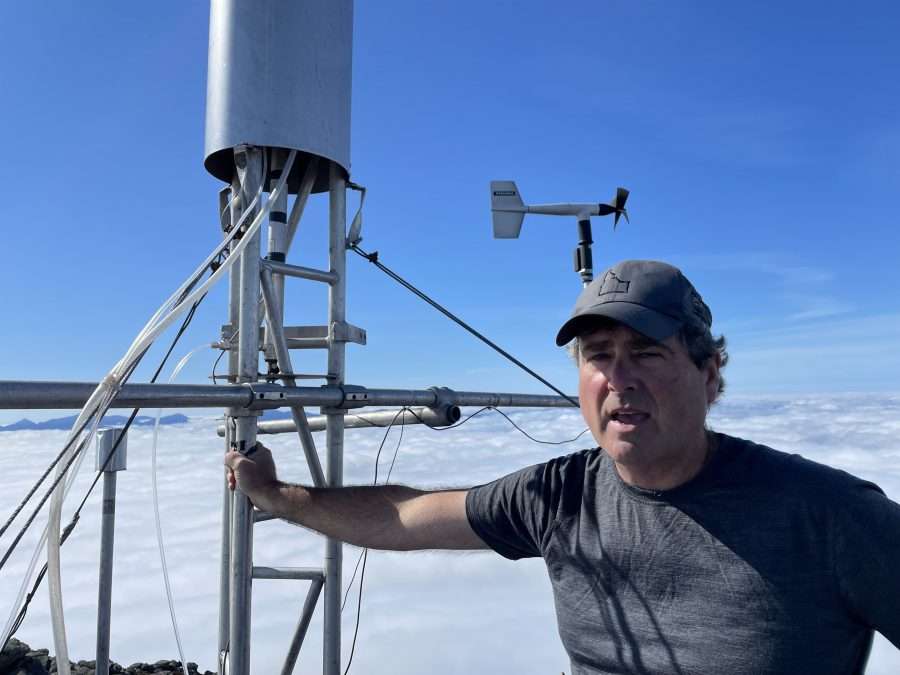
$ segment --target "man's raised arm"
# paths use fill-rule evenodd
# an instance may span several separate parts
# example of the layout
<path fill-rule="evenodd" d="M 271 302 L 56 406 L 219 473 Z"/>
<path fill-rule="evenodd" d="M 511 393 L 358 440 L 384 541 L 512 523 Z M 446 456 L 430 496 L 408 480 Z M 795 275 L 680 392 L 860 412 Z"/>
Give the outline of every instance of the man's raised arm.
<path fill-rule="evenodd" d="M 397 485 L 331 488 L 311 488 L 283 483 L 277 479 L 272 455 L 264 446 L 259 445 L 249 457 L 232 451 L 225 455 L 229 486 L 240 488 L 258 508 L 331 537 L 357 546 L 386 550 L 452 549 L 460 550 L 489 548 L 472 530 L 466 515 L 465 502 L 466 490 L 425 491 Z"/>

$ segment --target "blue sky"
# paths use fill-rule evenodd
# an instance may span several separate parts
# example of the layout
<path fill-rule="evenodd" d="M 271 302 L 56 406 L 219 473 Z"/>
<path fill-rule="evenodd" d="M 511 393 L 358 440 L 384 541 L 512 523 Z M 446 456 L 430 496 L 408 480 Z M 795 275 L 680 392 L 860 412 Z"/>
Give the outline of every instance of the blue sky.
<path fill-rule="evenodd" d="M 626 257 L 659 258 L 681 266 L 711 305 L 716 327 L 731 340 L 729 383 L 732 393 L 896 391 L 900 371 L 900 281 L 896 261 L 900 243 L 893 200 L 900 186 L 900 96 L 898 92 L 900 11 L 894 3 L 837 3 L 481 2 L 358 2 L 355 18 L 352 148 L 352 178 L 369 188 L 362 245 L 565 389 L 574 389 L 574 370 L 552 340 L 581 286 L 570 265 L 576 225 L 566 219 L 529 217 L 519 241 L 492 240 L 487 186 L 491 179 L 515 179 L 527 202 L 608 200 L 618 184 L 631 188 L 630 221 L 613 233 L 608 219 L 594 220 L 596 268 Z M 3 4 L 0 9 L 5 38 L 0 47 L 3 221 L 2 310 L 4 320 L 0 379 L 96 379 L 119 358 L 148 317 L 217 242 L 216 182 L 202 167 L 208 10 L 204 2 Z M 368 330 L 369 346 L 349 349 L 348 381 L 382 387 L 445 385 L 470 390 L 542 391 L 534 382 L 354 256 L 349 263 L 349 319 Z M 324 200 L 318 198 L 309 211 L 290 259 L 300 264 L 325 265 Z M 324 292 L 298 282 L 289 286 L 288 323 L 320 323 L 324 317 Z M 180 350 L 215 339 L 225 315 L 223 287 L 209 297 Z M 215 354 L 197 356 L 182 381 L 206 381 Z M 323 372 L 323 360 L 304 354 L 294 366 L 303 372 Z"/>

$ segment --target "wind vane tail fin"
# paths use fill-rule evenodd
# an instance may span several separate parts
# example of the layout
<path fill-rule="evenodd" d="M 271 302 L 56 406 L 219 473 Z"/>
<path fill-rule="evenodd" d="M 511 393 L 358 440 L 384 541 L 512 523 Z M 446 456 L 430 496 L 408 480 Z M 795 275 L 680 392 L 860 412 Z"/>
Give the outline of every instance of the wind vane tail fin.
<path fill-rule="evenodd" d="M 525 207 L 514 181 L 491 181 L 491 203 L 493 222 L 493 233 L 495 238 L 518 238 L 524 217 Z"/>

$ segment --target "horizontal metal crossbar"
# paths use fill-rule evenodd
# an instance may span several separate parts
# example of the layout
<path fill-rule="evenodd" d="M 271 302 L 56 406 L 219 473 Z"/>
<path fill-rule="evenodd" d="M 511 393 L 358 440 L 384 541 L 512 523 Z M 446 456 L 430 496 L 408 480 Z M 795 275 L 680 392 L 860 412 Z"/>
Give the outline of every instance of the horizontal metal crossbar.
<path fill-rule="evenodd" d="M 400 410 L 388 410 L 363 413 L 347 414 L 344 418 L 344 428 L 368 428 L 418 424 L 422 423 L 432 427 L 442 427 L 449 426 L 459 421 L 461 414 L 458 406 L 444 406 L 440 408 L 419 407 L 401 412 Z M 257 430 L 259 434 L 276 434 L 297 432 L 297 425 L 292 419 L 260 421 Z M 327 415 L 310 416 L 307 421 L 308 427 L 313 432 L 326 430 Z M 227 434 L 225 425 L 220 425 L 217 429 L 218 436 L 223 437 Z"/>
<path fill-rule="evenodd" d="M 310 280 L 323 282 L 334 285 L 338 280 L 338 276 L 335 272 L 321 270 L 264 259 L 260 264 L 267 267 L 274 273 L 297 278 L 302 278 Z"/>
<path fill-rule="evenodd" d="M 302 568 L 280 567 L 253 566 L 252 571 L 252 578 L 257 579 L 294 580 L 311 580 L 324 579 L 324 571 L 320 568 Z"/>
<path fill-rule="evenodd" d="M 572 407 L 572 403 L 562 396 L 487 392 L 464 392 L 441 388 L 421 390 L 395 389 L 372 389 L 356 386 L 287 387 L 266 384 L 238 385 L 203 385 L 145 384 L 124 384 L 111 408 L 153 407 L 158 408 L 230 408 L 256 410 L 303 406 L 323 407 L 337 410 L 369 406 L 417 406 L 438 407 L 444 405 L 510 407 Z M 82 407 L 96 387 L 96 383 L 16 381 L 0 381 L 0 409 L 73 409 Z"/>

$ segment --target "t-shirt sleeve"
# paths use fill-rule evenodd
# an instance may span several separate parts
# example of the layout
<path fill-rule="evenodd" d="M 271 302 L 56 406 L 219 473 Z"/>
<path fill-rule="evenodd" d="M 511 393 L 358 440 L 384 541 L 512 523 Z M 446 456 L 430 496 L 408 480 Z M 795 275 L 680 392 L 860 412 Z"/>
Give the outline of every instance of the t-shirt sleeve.
<path fill-rule="evenodd" d="M 476 534 L 490 547 L 505 557 L 513 560 L 528 557 L 541 557 L 544 543 L 556 519 L 564 491 L 570 494 L 579 490 L 583 477 L 583 463 L 577 455 L 572 455 L 520 470 L 487 484 L 470 488 L 466 498 L 466 511 L 469 522 Z"/>
<path fill-rule="evenodd" d="M 874 484 L 861 481 L 844 504 L 839 506 L 838 535 L 835 540 L 835 570 L 845 598 L 852 612 L 863 622 L 883 635 L 900 649 L 900 535 L 900 505 L 892 501 Z"/>

